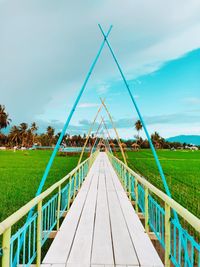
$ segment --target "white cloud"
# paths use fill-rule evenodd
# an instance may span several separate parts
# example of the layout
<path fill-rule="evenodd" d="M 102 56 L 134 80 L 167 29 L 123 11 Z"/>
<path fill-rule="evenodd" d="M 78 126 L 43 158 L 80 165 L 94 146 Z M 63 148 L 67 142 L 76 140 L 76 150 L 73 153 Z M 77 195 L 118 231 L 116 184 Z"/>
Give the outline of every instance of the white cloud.
<path fill-rule="evenodd" d="M 12 118 L 17 121 L 30 120 L 37 118 L 52 120 L 56 118 L 61 121 L 65 119 L 68 108 L 74 100 L 102 40 L 101 34 L 97 26 L 100 21 L 106 30 L 112 23 L 114 26 L 109 39 L 126 75 L 130 78 L 155 71 L 167 61 L 178 57 L 200 46 L 200 24 L 199 20 L 200 0 L 170 0 L 165 2 L 158 0 L 131 0 L 117 1 L 113 0 L 93 1 L 69 1 L 42 0 L 19 1 L 11 0 L 9 1 L 0 1 L 0 34 L 1 38 L 0 47 L 0 89 L 1 103 L 5 104 Z M 100 84 L 97 90 L 99 94 L 105 94 L 109 90 L 107 81 L 113 79 L 121 79 L 107 47 L 105 47 L 88 86 L 92 87 Z"/>
<path fill-rule="evenodd" d="M 101 84 L 97 86 L 97 90 L 96 88 L 98 94 L 102 95 L 107 93 L 109 89 L 109 85 L 107 84 Z"/>
<path fill-rule="evenodd" d="M 100 105 L 96 103 L 92 103 L 86 102 L 87 103 L 82 103 L 77 107 L 82 108 L 92 108 L 97 107 Z"/>

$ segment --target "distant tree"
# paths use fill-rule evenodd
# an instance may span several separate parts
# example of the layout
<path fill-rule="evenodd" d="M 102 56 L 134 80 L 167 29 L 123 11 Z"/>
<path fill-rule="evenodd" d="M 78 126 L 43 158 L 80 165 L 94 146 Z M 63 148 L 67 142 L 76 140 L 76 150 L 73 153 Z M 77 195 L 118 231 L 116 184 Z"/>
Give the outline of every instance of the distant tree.
<path fill-rule="evenodd" d="M 21 144 L 21 138 L 20 131 L 19 127 L 18 127 L 14 125 L 11 129 L 9 134 L 8 139 L 9 139 L 11 144 L 17 146 Z"/>
<path fill-rule="evenodd" d="M 135 129 L 137 130 L 138 134 L 137 139 L 139 139 L 139 133 L 142 129 L 143 125 L 142 127 L 142 124 L 140 120 L 137 120 L 135 124 Z"/>
<path fill-rule="evenodd" d="M 20 124 L 19 128 L 21 140 L 22 147 L 23 146 L 27 145 L 26 144 L 27 132 L 28 128 L 28 124 L 23 122 L 23 123 Z"/>
<path fill-rule="evenodd" d="M 54 140 L 54 136 L 55 130 L 53 127 L 49 126 L 47 128 L 47 134 L 49 141 L 49 145 L 52 145 Z"/>
<path fill-rule="evenodd" d="M 9 114 L 5 111 L 5 107 L 4 105 L 0 105 L 0 130 L 7 127 L 9 124 L 10 126 L 11 119 L 9 118 Z"/>
<path fill-rule="evenodd" d="M 34 121 L 31 125 L 30 129 L 32 134 L 32 139 L 33 145 L 35 142 L 36 132 L 38 129 L 38 127 L 36 123 Z"/>
<path fill-rule="evenodd" d="M 8 138 L 6 137 L 8 136 L 0 132 L 0 146 L 4 146 L 8 144 L 8 139 L 7 141 Z"/>
<path fill-rule="evenodd" d="M 165 143 L 165 139 L 160 136 L 158 132 L 154 131 L 156 132 L 152 134 L 151 137 L 153 143 L 156 148 L 162 148 L 164 147 L 166 142 Z"/>

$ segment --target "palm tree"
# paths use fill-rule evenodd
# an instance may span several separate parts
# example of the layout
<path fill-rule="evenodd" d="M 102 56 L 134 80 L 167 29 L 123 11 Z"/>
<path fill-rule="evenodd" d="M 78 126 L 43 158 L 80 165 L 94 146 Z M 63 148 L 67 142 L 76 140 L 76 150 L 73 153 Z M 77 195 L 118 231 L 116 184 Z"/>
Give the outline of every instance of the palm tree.
<path fill-rule="evenodd" d="M 31 130 L 32 129 L 28 129 L 26 135 L 26 145 L 29 147 L 33 145 L 33 134 Z"/>
<path fill-rule="evenodd" d="M 47 134 L 49 141 L 49 145 L 52 145 L 54 135 L 55 129 L 53 127 L 49 126 L 47 128 Z"/>
<path fill-rule="evenodd" d="M 14 125 L 11 129 L 10 131 L 9 138 L 12 144 L 14 141 L 14 144 L 18 146 L 21 140 L 20 135 L 20 131 L 18 127 Z"/>
<path fill-rule="evenodd" d="M 31 125 L 30 129 L 32 134 L 32 139 L 34 145 L 35 142 L 35 138 L 36 134 L 35 133 L 38 129 L 38 127 L 34 121 Z"/>
<path fill-rule="evenodd" d="M 164 138 L 161 137 L 158 132 L 155 131 L 155 133 L 151 135 L 151 138 L 156 148 L 160 148 L 163 147 L 164 142 Z"/>
<path fill-rule="evenodd" d="M 20 133 L 22 144 L 23 147 L 25 145 L 25 141 L 27 137 L 27 133 L 28 125 L 27 123 L 21 123 L 19 127 Z"/>
<path fill-rule="evenodd" d="M 142 124 L 140 120 L 137 120 L 135 124 L 135 129 L 137 130 L 138 134 L 137 138 L 139 141 L 139 133 L 142 129 L 143 128 Z"/>
<path fill-rule="evenodd" d="M 7 112 L 6 114 L 5 107 L 4 105 L 0 105 L 0 130 L 3 128 L 5 128 L 10 124 L 11 120 L 9 117 L 9 115 Z"/>
<path fill-rule="evenodd" d="M 32 133 L 35 133 L 38 129 L 38 127 L 34 121 L 31 125 L 30 130 L 31 128 Z"/>

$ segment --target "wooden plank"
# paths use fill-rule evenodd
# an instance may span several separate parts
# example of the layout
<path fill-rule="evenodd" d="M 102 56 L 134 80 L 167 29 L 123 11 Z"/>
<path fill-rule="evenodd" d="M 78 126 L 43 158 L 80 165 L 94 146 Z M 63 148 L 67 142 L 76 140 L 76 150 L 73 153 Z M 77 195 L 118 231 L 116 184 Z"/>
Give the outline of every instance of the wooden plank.
<path fill-rule="evenodd" d="M 123 216 L 116 193 L 110 191 L 108 194 L 109 209 L 110 213 L 112 237 L 113 241 L 114 253 L 115 263 L 119 265 L 125 265 L 129 264 L 130 265 L 132 264 L 136 266 L 139 266 L 139 264 L 133 245 Z"/>
<path fill-rule="evenodd" d="M 119 197 L 121 206 L 125 217 L 130 234 L 140 263 L 140 266 L 146 266 L 151 267 L 160 266 L 158 267 L 164 266 L 155 249 L 151 241 L 142 224 L 136 214 L 133 210 L 133 208 L 128 200 L 129 199 L 124 199 L 124 196 L 120 193 L 122 192 L 117 192 Z"/>
<path fill-rule="evenodd" d="M 47 254 L 41 266 L 48 267 L 113 267 L 134 267 L 138 266 L 147 267 L 159 267 L 163 266 L 152 244 L 131 204 L 116 174 L 105 153 L 100 153 L 93 165 L 68 213 Z"/>
<path fill-rule="evenodd" d="M 131 204 L 131 203 L 127 197 L 125 192 L 117 190 L 119 187 L 119 181 L 117 175 L 114 173 L 112 173 L 112 178 L 114 186 L 115 186 L 119 201 L 122 210 L 132 239 L 135 248 L 140 264 L 140 266 L 145 267 L 160 267 L 164 266 L 155 249 L 149 237 L 145 232 L 145 230 L 143 226 L 133 208 Z"/>
<path fill-rule="evenodd" d="M 64 266 L 69 267 L 90 267 L 91 265 L 90 264 L 80 263 L 75 263 L 77 264 L 73 263 L 68 263 Z"/>
<path fill-rule="evenodd" d="M 93 234 L 94 222 L 96 203 L 97 193 L 98 175 L 94 175 L 93 177 L 91 186 L 89 190 L 85 204 L 76 233 L 75 237 L 69 257 L 67 261 L 67 266 L 90 266 L 91 251 L 92 245 Z"/>
<path fill-rule="evenodd" d="M 72 244 L 78 224 L 84 205 L 88 191 L 89 191 L 89 184 L 88 184 L 87 189 L 86 191 L 86 187 L 85 185 L 85 189 L 80 191 L 74 201 L 68 213 L 68 214 L 62 224 L 60 229 L 57 234 L 44 259 L 42 263 L 65 263 L 67 260 Z M 87 183 L 88 183 L 92 182 L 92 177 L 90 174 L 87 178 Z"/>
<path fill-rule="evenodd" d="M 113 183 L 112 178 L 110 174 L 108 162 L 107 162 L 105 158 L 105 162 L 106 174 L 108 175 L 105 175 L 106 182 L 106 186 L 108 194 L 109 194 L 110 191 L 114 191 L 115 193 L 115 189 Z"/>
<path fill-rule="evenodd" d="M 95 225 L 93 242 L 92 255 L 91 264 L 95 266 L 96 265 L 109 265 L 114 266 L 113 252 L 111 236 L 110 222 L 109 217 L 109 213 L 107 199 L 106 187 L 105 180 L 105 174 L 101 173 L 99 177 L 98 195 L 97 200 L 96 216 L 95 221 Z"/>

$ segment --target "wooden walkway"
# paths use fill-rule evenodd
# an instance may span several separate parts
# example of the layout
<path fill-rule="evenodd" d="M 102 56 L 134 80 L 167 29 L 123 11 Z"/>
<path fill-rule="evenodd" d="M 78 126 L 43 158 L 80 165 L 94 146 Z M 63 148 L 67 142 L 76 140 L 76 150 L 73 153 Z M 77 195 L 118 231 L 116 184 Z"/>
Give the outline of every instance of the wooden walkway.
<path fill-rule="evenodd" d="M 116 174 L 105 153 L 101 152 L 98 156 L 93 165 L 70 209 L 63 223 L 43 261 L 42 267 L 104 267 L 102 266 L 111 267 L 115 266 L 120 267 L 124 266 L 129 267 L 135 266 L 156 267 L 164 266 L 161 261 L 131 204 Z"/>

